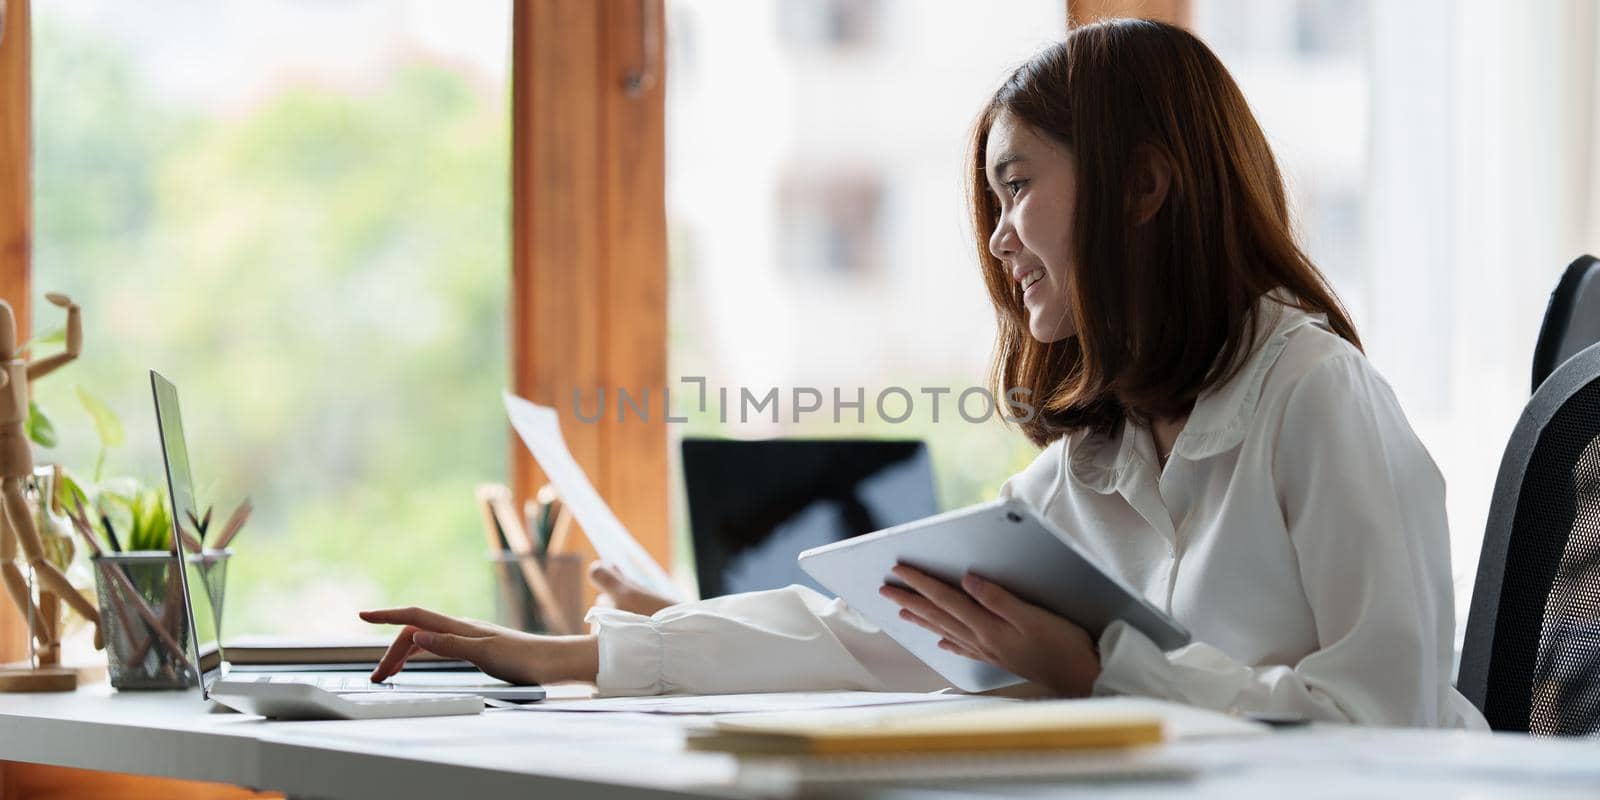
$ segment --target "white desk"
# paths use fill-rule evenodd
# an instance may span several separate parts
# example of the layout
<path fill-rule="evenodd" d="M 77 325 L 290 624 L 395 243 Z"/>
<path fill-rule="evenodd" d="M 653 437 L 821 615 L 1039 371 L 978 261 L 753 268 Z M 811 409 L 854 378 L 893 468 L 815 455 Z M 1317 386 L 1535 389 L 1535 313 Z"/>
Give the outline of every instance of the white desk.
<path fill-rule="evenodd" d="M 729 756 L 683 751 L 684 716 L 496 711 L 481 716 L 356 722 L 272 722 L 230 713 L 209 713 L 196 693 L 116 693 L 101 685 L 65 695 L 0 695 L 0 759 L 242 785 L 319 798 L 601 797 L 746 796 L 757 792 Z M 1503 735 L 1317 727 L 1259 738 L 1186 742 L 1145 751 L 1139 759 L 1191 773 L 1186 777 L 1078 784 L 1096 795 L 1136 797 L 1317 797 L 1326 796 L 1459 797 L 1508 796 L 1600 797 L 1600 740 L 1539 740 Z M 975 792 L 1012 796 L 1063 791 L 1067 778 L 1036 778 L 1004 785 L 903 782 L 853 786 L 850 793 L 885 797 L 944 797 Z M 789 787 L 760 784 L 765 792 L 787 793 Z"/>
<path fill-rule="evenodd" d="M 232 784 L 310 797 L 450 798 L 469 786 L 473 796 L 579 796 L 603 791 L 606 797 L 700 795 L 731 784 L 735 763 L 730 757 L 683 752 L 681 721 L 646 715 L 579 714 L 494 711 L 477 716 L 364 721 L 280 722 L 208 709 L 196 691 L 118 693 L 101 684 L 69 694 L 0 695 L 0 759 Z"/>

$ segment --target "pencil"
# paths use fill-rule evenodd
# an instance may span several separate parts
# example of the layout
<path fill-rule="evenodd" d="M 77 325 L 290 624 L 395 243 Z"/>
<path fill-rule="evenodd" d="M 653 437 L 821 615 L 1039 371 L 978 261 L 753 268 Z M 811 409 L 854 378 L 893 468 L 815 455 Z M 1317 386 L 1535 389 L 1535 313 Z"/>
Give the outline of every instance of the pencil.
<path fill-rule="evenodd" d="M 490 507 L 508 541 L 511 551 L 516 554 L 518 565 L 530 590 L 540 608 L 542 617 L 551 633 L 563 634 L 572 632 L 567 629 L 565 612 L 550 585 L 546 575 L 536 559 L 533 541 L 518 518 L 508 495 L 494 498 L 490 501 Z"/>
<path fill-rule="evenodd" d="M 101 522 L 109 544 L 113 552 L 119 553 L 123 552 L 122 548 L 108 515 L 103 512 L 100 515 Z"/>
<path fill-rule="evenodd" d="M 552 532 L 547 547 L 547 552 L 552 554 L 566 552 L 568 540 L 571 536 L 574 520 L 571 510 L 557 501 L 552 508 L 552 512 L 555 516 Z"/>
<path fill-rule="evenodd" d="M 231 542 L 239 533 L 253 511 L 253 505 L 251 499 L 246 497 L 230 516 L 214 545 L 215 550 L 225 550 Z"/>
<path fill-rule="evenodd" d="M 535 534 L 538 540 L 541 553 L 549 552 L 550 538 L 553 532 L 556 518 L 556 513 L 560 507 L 560 496 L 554 485 L 546 483 L 538 492 L 535 499 L 539 507 L 539 522 L 537 528 L 530 528 Z"/>
<path fill-rule="evenodd" d="M 502 525 L 498 519 L 494 509 L 497 502 L 509 502 L 510 490 L 502 484 L 486 483 L 478 486 L 475 491 L 475 497 L 478 504 L 489 549 L 491 553 L 511 550 L 510 545 Z"/>
<path fill-rule="evenodd" d="M 198 532 L 198 535 L 187 532 L 180 523 L 176 526 L 185 544 L 197 554 L 203 552 L 203 539 L 205 532 L 205 524 L 195 516 L 192 510 L 184 512 Z"/>
<path fill-rule="evenodd" d="M 532 620 L 533 612 L 516 590 L 512 579 L 511 564 L 503 559 L 511 550 L 509 542 L 494 510 L 496 503 L 503 499 L 509 502 L 510 490 L 502 484 L 487 483 L 478 485 L 475 491 L 475 498 L 480 512 L 490 554 L 495 566 L 496 588 L 509 620 L 520 628 L 527 628 Z"/>
<path fill-rule="evenodd" d="M 92 526 L 80 497 L 74 497 L 75 509 L 68 510 L 67 514 L 73 527 L 83 540 L 94 557 L 102 557 L 104 553 L 94 535 Z M 113 601 L 114 610 L 122 624 L 122 628 L 131 645 L 132 639 L 138 632 L 129 619 L 126 603 Z M 98 564 L 106 580 L 111 581 L 114 589 L 116 580 L 131 581 L 125 565 L 114 573 L 106 567 L 115 565 Z M 149 649 L 148 637 L 141 637 L 143 645 L 139 646 L 140 653 Z M 143 604 L 143 599 L 134 591 L 131 595 L 134 601 Z"/>
<path fill-rule="evenodd" d="M 190 532 L 180 523 L 175 526 L 178 535 L 182 540 L 184 546 L 188 548 L 196 554 L 203 552 L 203 546 L 200 540 L 194 534 Z"/>
<path fill-rule="evenodd" d="M 533 534 L 534 548 L 540 552 L 544 552 L 544 545 L 550 538 L 550 532 L 544 525 L 544 506 L 540 505 L 538 499 L 529 498 L 522 502 L 522 518 L 528 522 L 528 533 Z"/>
<path fill-rule="evenodd" d="M 96 556 L 102 555 L 103 551 L 94 537 L 92 526 L 89 522 L 80 498 L 73 498 L 77 507 L 68 514 L 74 528 L 85 541 L 92 554 Z"/>
<path fill-rule="evenodd" d="M 94 555 L 103 555 L 103 550 L 95 539 L 93 525 L 83 503 L 82 497 L 74 497 L 75 510 L 68 513 L 74 526 L 85 539 Z M 127 565 L 123 565 L 121 570 L 131 578 Z"/>

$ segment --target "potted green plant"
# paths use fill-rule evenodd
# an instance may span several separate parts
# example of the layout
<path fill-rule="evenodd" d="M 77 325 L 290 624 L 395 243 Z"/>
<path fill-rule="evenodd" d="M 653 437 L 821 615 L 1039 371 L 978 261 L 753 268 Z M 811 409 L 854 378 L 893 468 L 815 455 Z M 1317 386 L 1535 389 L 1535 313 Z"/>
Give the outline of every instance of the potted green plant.
<path fill-rule="evenodd" d="M 94 554 L 91 559 L 104 628 L 111 683 L 118 689 L 183 688 L 197 684 L 188 617 L 183 601 L 179 561 L 172 540 L 175 530 L 185 537 L 193 614 L 212 616 L 216 622 L 201 629 L 220 631 L 227 558 L 232 554 L 225 546 L 249 515 L 249 501 L 243 502 L 217 536 L 206 542 L 211 513 L 175 520 L 164 484 L 148 485 L 130 477 L 104 478 L 109 454 L 126 442 L 124 427 L 111 407 L 80 385 L 74 388 L 79 403 L 92 422 L 99 446 L 90 480 L 64 468 L 53 488 L 59 507 L 63 507 Z M 41 448 L 56 446 L 56 426 L 39 406 L 31 406 L 28 433 Z"/>

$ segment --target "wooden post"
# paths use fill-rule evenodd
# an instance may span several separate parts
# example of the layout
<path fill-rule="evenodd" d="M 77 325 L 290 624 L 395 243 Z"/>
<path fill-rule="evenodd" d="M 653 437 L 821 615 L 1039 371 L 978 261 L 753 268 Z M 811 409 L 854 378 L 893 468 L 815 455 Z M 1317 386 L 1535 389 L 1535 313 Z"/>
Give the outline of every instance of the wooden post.
<path fill-rule="evenodd" d="M 1067 7 L 1069 28 L 1106 18 L 1121 17 L 1132 17 L 1157 20 L 1188 28 L 1192 26 L 1192 9 L 1191 0 L 1068 0 Z"/>
<path fill-rule="evenodd" d="M 0 297 L 11 304 L 16 318 L 18 342 L 25 341 L 31 334 L 30 314 L 32 237 L 31 104 L 31 41 L 30 0 L 4 0 L 6 7 L 4 30 L 0 35 Z M 26 658 L 26 623 L 9 602 L 0 602 L 0 664 Z"/>
<path fill-rule="evenodd" d="M 663 0 L 522 0 L 513 6 L 513 110 L 511 374 L 515 393 L 558 409 L 568 447 L 625 525 L 657 560 L 670 567 L 667 441 L 661 390 L 667 385 L 665 163 L 662 58 Z M 511 485 L 520 503 L 545 481 L 515 435 L 510 436 Z M 617 419 L 617 390 L 636 398 L 649 389 L 649 421 Z M 605 415 L 591 423 L 574 414 L 574 390 L 581 392 L 586 416 L 592 418 L 599 391 L 604 391 Z M 642 71 L 648 79 L 633 92 L 624 87 L 626 76 Z"/>

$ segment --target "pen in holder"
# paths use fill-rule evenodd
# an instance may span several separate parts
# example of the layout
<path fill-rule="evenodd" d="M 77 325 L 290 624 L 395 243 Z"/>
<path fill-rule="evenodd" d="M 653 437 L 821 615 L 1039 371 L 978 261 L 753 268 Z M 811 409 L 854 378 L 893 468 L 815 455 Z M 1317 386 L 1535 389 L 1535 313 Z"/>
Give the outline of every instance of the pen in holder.
<path fill-rule="evenodd" d="M 519 630 L 536 633 L 566 634 L 580 631 L 583 624 L 583 556 L 575 553 L 566 553 L 520 556 L 508 550 L 490 554 L 489 559 L 494 570 L 496 583 L 495 618 L 499 623 Z M 523 558 L 543 575 L 556 606 L 554 614 L 547 613 L 526 579 Z"/>
<path fill-rule="evenodd" d="M 549 485 L 540 491 L 532 510 L 543 506 L 544 513 L 533 515 L 536 528 L 531 531 L 513 505 L 511 490 L 502 484 L 480 484 L 475 493 L 496 574 L 497 606 L 501 610 L 500 619 L 517 628 L 556 634 L 576 633 L 581 629 L 583 601 L 582 557 L 562 552 L 545 530 L 571 527 L 570 509 L 559 508 L 559 499 Z M 559 509 L 552 516 L 551 505 Z"/>
<path fill-rule="evenodd" d="M 178 574 L 178 555 L 158 551 L 95 554 L 91 560 L 94 566 L 97 590 L 104 624 L 109 677 L 114 689 L 183 689 L 199 684 L 191 659 L 193 645 L 189 616 L 182 600 L 183 584 Z M 192 587 L 196 615 L 209 622 L 220 622 L 229 550 L 190 554 L 191 577 L 200 584 Z M 219 631 L 216 624 L 206 624 L 206 631 Z"/>

